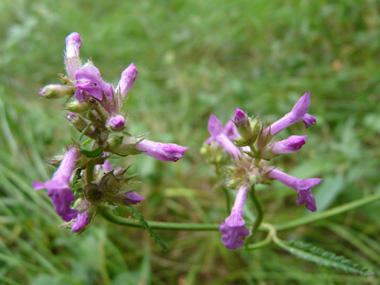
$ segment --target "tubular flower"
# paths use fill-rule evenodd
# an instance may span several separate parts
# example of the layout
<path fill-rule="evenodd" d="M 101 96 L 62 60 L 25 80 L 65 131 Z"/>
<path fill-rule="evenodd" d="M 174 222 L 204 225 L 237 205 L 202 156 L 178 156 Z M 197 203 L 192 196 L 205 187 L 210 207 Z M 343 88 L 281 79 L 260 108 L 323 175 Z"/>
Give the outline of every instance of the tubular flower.
<path fill-rule="evenodd" d="M 241 155 L 240 150 L 232 143 L 231 138 L 234 138 L 238 136 L 235 128 L 233 128 L 233 123 L 230 121 L 224 129 L 223 126 L 219 119 L 215 115 L 211 115 L 209 119 L 208 125 L 208 129 L 211 136 L 205 143 L 210 144 L 213 140 L 219 145 L 223 147 L 223 149 L 229 153 L 233 156 L 235 160 L 238 160 Z"/>
<path fill-rule="evenodd" d="M 317 210 L 316 206 L 315 197 L 312 195 L 311 188 L 320 183 L 323 180 L 319 178 L 299 179 L 291 176 L 283 172 L 276 169 L 272 169 L 268 174 L 269 178 L 275 179 L 289 187 L 292 188 L 298 192 L 298 196 L 299 200 L 295 203 L 298 205 L 305 204 L 306 208 L 307 209 L 313 212 Z"/>
<path fill-rule="evenodd" d="M 169 143 L 161 143 L 148 140 L 145 139 L 136 144 L 136 149 L 142 152 L 147 155 L 162 161 L 172 161 L 176 162 L 184 156 L 185 152 L 189 147 L 178 146 L 180 145 Z"/>
<path fill-rule="evenodd" d="M 55 209 L 57 213 L 61 216 L 64 221 L 69 221 L 77 216 L 77 210 L 70 209 L 70 204 L 76 199 L 71 190 L 69 186 L 71 176 L 74 169 L 75 163 L 79 155 L 79 153 L 76 147 L 71 147 L 66 153 L 58 169 L 54 174 L 52 179 L 44 183 L 36 182 L 32 183 L 35 190 L 44 189 L 48 189 L 47 194 L 51 199 L 53 203 Z"/>
<path fill-rule="evenodd" d="M 265 135 L 269 133 L 269 130 L 271 135 L 275 135 L 276 134 L 287 127 L 301 120 L 305 121 L 310 122 L 309 124 L 315 124 L 316 122 L 315 118 L 308 114 L 306 114 L 310 105 L 310 93 L 306 92 L 298 101 L 294 106 L 291 112 L 288 113 L 283 117 L 269 126 L 268 128 L 264 130 L 263 134 Z M 315 123 L 311 123 L 312 121 Z M 307 123 L 304 124 L 307 125 Z"/>
<path fill-rule="evenodd" d="M 276 142 L 269 146 L 272 148 L 271 151 L 274 154 L 281 154 L 292 153 L 296 152 L 301 149 L 304 144 L 305 144 L 305 140 L 308 136 L 290 136 L 290 137 L 284 140 Z"/>
<path fill-rule="evenodd" d="M 243 218 L 243 209 L 245 201 L 247 196 L 247 192 L 248 188 L 245 186 L 241 186 L 238 191 L 230 216 L 226 218 L 225 222 L 222 222 L 218 230 L 223 233 L 222 238 L 222 243 L 229 249 L 234 250 L 243 246 L 244 242 L 242 238 L 249 235 L 249 231 L 245 227 L 245 222 Z"/>

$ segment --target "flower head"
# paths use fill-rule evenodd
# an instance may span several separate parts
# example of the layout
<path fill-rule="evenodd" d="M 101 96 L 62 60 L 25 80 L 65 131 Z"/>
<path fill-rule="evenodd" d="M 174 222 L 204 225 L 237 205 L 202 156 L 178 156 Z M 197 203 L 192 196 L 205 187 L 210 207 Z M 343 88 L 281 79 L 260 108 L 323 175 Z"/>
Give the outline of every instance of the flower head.
<path fill-rule="evenodd" d="M 48 196 L 50 197 L 53 203 L 55 209 L 57 213 L 61 216 L 64 221 L 69 221 L 77 216 L 77 211 L 70 208 L 70 204 L 75 200 L 75 196 L 73 195 L 69 186 L 71 176 L 74 169 L 76 160 L 80 154 L 76 148 L 77 147 L 71 147 L 66 153 L 58 169 L 54 174 L 52 179 L 44 183 L 37 182 L 33 182 L 33 186 L 35 190 L 45 189 L 46 187 Z"/>

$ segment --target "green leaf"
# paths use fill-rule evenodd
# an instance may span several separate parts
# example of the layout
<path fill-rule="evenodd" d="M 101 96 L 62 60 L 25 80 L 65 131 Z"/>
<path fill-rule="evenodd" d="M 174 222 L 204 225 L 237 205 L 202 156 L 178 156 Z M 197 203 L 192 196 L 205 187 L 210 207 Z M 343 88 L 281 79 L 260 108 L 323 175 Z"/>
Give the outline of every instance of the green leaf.
<path fill-rule="evenodd" d="M 297 257 L 305 260 L 311 262 L 315 263 L 322 266 L 330 267 L 341 270 L 347 273 L 352 273 L 356 275 L 366 276 L 373 275 L 373 273 L 368 271 L 368 269 L 361 266 L 348 259 L 343 256 L 337 256 L 335 253 L 329 252 L 323 249 L 310 244 L 298 241 L 290 242 L 285 242 L 276 237 L 275 236 L 274 241 L 277 245 L 286 250 Z"/>
<path fill-rule="evenodd" d="M 156 232 L 149 226 L 147 222 L 143 216 L 139 211 L 132 207 L 129 207 L 129 210 L 132 216 L 139 221 L 143 229 L 148 231 L 153 239 L 154 239 L 156 243 L 160 245 L 164 251 L 167 251 L 167 248 L 163 241 L 160 238 Z"/>
<path fill-rule="evenodd" d="M 90 151 L 89 150 L 81 149 L 80 150 L 81 153 L 86 156 L 90 158 L 95 158 L 100 157 L 103 153 L 103 149 L 100 147 L 99 147 L 95 149 Z"/>

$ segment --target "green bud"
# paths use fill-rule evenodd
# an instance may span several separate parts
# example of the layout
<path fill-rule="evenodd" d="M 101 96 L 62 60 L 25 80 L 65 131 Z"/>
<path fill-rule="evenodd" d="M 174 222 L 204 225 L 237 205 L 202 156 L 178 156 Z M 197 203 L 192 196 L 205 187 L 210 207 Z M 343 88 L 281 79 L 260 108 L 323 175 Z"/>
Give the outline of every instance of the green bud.
<path fill-rule="evenodd" d="M 262 125 L 259 116 L 256 117 L 256 118 L 252 120 L 250 118 L 250 125 L 252 133 L 252 137 L 251 138 L 253 142 L 255 142 L 261 133 L 262 129 Z"/>
<path fill-rule="evenodd" d="M 237 188 L 239 183 L 236 179 L 232 178 L 228 180 L 225 185 L 226 185 L 226 187 L 233 189 Z"/>
<path fill-rule="evenodd" d="M 89 109 L 89 105 L 88 104 L 84 102 L 80 102 L 76 100 L 66 104 L 66 105 L 64 109 L 69 111 L 77 113 L 81 113 L 87 111 Z"/>
<path fill-rule="evenodd" d="M 87 184 L 84 188 L 84 192 L 86 199 L 87 200 L 92 204 L 97 206 L 101 204 L 103 202 L 105 194 L 99 189 L 97 184 L 91 183 L 89 184 Z"/>
<path fill-rule="evenodd" d="M 109 173 L 103 176 L 99 184 L 100 189 L 105 192 L 115 192 L 119 191 L 120 187 L 120 182 L 118 178 L 112 173 L 114 172 L 109 172 Z"/>
<path fill-rule="evenodd" d="M 132 155 L 136 155 L 141 153 L 141 151 L 137 150 L 136 147 L 137 144 L 142 141 L 142 139 L 135 137 L 129 137 L 121 136 L 117 134 L 114 134 L 109 136 L 107 140 L 107 147 L 106 151 L 123 156 Z"/>
<path fill-rule="evenodd" d="M 53 85 L 48 85 L 41 89 L 39 93 L 44 99 L 54 99 L 61 98 L 65 96 L 71 96 L 74 94 L 75 90 L 75 88 L 71 86 L 64 85 L 52 84 Z"/>

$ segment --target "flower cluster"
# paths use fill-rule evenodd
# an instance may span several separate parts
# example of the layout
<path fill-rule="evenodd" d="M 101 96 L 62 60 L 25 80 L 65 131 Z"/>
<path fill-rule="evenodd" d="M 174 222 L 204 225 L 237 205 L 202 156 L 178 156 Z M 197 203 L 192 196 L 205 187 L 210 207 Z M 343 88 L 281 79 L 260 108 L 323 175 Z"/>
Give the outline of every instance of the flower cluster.
<path fill-rule="evenodd" d="M 248 117 L 245 112 L 237 108 L 234 117 L 223 127 L 222 123 L 212 114 L 209 120 L 208 129 L 211 136 L 201 151 L 208 156 L 211 163 L 216 165 L 218 173 L 224 175 L 226 187 L 238 189 L 234 205 L 230 215 L 220 226 L 219 230 L 223 233 L 222 242 L 229 249 L 237 249 L 244 245 L 244 237 L 251 233 L 246 229 L 243 217 L 243 208 L 249 189 L 253 186 L 260 183 L 266 183 L 274 179 L 297 191 L 298 195 L 297 205 L 305 204 L 306 208 L 311 211 L 316 211 L 316 201 L 310 189 L 323 180 L 318 178 L 300 179 L 291 176 L 269 165 L 268 161 L 282 154 L 292 153 L 301 149 L 305 142 L 307 136 L 292 136 L 280 141 L 274 141 L 274 136 L 282 130 L 301 120 L 307 128 L 316 123 L 316 119 L 311 115 L 307 113 L 310 105 L 310 95 L 309 91 L 300 98 L 291 111 L 268 127 L 264 127 L 258 116 L 253 119 Z"/>
<path fill-rule="evenodd" d="M 134 205 L 146 199 L 132 190 L 134 184 L 131 180 L 136 176 L 126 174 L 127 169 L 116 168 L 108 161 L 109 157 L 117 155 L 122 156 L 144 154 L 163 161 L 176 161 L 182 158 L 188 148 L 176 144 L 155 142 L 145 139 L 142 135 L 132 136 L 127 132 L 127 114 L 124 110 L 127 96 L 135 81 L 138 73 L 133 62 L 122 72 L 120 81 L 116 87 L 104 81 L 98 69 L 90 59 L 83 65 L 79 55 L 82 42 L 79 33 L 72 33 L 66 39 L 66 49 L 64 57 L 67 75 L 58 75 L 63 84 L 46 85 L 39 93 L 43 98 L 52 99 L 66 97 L 65 110 L 67 110 L 67 119 L 75 129 L 81 133 L 81 138 L 70 147 L 62 158 L 58 157 L 53 161 L 59 166 L 52 179 L 44 183 L 34 182 L 33 186 L 35 190 L 46 189 L 56 211 L 66 223 L 65 226 L 70 227 L 73 232 L 82 232 L 90 223 L 100 205 Z M 86 141 L 82 143 L 82 137 L 88 137 Z"/>

